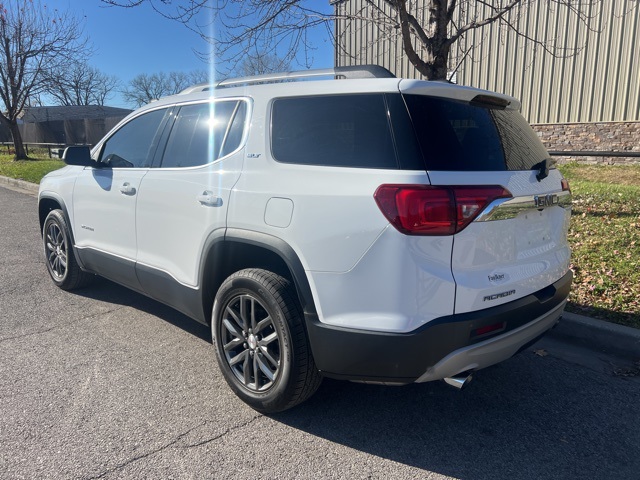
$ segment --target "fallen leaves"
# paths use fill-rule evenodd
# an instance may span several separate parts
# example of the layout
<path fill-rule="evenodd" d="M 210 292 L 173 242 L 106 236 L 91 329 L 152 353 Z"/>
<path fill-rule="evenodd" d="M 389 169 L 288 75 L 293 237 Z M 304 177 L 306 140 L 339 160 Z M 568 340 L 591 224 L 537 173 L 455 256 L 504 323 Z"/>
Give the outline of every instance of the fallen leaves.
<path fill-rule="evenodd" d="M 574 276 L 569 309 L 591 316 L 622 324 L 640 328 L 640 166 L 630 166 L 621 170 L 611 167 L 593 168 L 582 165 L 572 164 L 559 167 L 572 184 L 574 205 L 568 238 L 572 251 L 571 266 Z"/>

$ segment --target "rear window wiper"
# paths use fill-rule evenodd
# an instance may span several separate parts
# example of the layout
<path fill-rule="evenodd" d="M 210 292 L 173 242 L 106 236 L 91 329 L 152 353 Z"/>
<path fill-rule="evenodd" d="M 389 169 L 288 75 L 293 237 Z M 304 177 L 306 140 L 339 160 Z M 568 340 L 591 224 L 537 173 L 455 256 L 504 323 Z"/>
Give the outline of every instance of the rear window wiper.
<path fill-rule="evenodd" d="M 549 169 L 554 163 L 552 159 L 548 158 L 543 160 L 540 162 L 532 166 L 531 170 L 537 170 L 536 179 L 540 182 L 549 175 Z"/>

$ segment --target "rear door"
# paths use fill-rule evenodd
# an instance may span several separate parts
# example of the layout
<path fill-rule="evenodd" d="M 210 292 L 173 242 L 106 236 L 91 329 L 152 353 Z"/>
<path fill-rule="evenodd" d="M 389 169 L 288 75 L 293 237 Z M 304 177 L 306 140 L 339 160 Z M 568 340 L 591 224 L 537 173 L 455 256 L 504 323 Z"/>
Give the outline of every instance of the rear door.
<path fill-rule="evenodd" d="M 224 99 L 213 102 L 188 104 L 180 106 L 169 134 L 159 168 L 151 168 L 142 181 L 137 206 L 136 228 L 138 243 L 136 271 L 143 287 L 148 294 L 178 306 L 183 292 L 172 287 L 166 281 L 194 290 L 199 288 L 199 272 L 201 256 L 206 242 L 211 236 L 224 234 L 230 191 L 240 175 L 243 161 L 243 147 L 250 116 L 250 102 L 246 99 Z"/>
<path fill-rule="evenodd" d="M 558 170 L 552 167 L 548 154 L 534 132 L 516 109 L 508 107 L 505 98 L 476 95 L 469 101 L 417 94 L 405 94 L 405 98 L 422 151 L 431 183 L 442 186 L 494 186 L 508 189 L 506 197 L 492 201 L 480 213 L 458 209 L 458 218 L 476 215 L 475 219 L 454 236 L 451 266 L 456 285 L 455 314 L 475 311 L 509 302 L 543 289 L 567 273 L 570 253 L 567 241 L 567 233 L 570 215 L 570 193 Z"/>

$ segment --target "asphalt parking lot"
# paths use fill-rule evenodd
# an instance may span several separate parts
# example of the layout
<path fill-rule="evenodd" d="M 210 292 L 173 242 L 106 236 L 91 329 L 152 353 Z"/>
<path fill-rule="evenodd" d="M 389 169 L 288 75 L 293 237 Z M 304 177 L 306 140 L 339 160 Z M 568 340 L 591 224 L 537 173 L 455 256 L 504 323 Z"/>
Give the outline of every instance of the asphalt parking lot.
<path fill-rule="evenodd" d="M 456 478 L 461 479 L 640 478 L 640 378 L 625 368 L 626 361 L 548 338 L 509 361 L 476 374 L 469 388 L 459 392 L 441 382 L 403 387 L 384 387 L 326 380 L 312 400 L 291 411 L 267 418 L 248 408 L 230 392 L 216 368 L 209 329 L 152 300 L 103 280 L 74 294 L 56 289 L 49 279 L 42 258 L 35 197 L 0 187 L 0 478 L 94 479 L 101 478 Z"/>

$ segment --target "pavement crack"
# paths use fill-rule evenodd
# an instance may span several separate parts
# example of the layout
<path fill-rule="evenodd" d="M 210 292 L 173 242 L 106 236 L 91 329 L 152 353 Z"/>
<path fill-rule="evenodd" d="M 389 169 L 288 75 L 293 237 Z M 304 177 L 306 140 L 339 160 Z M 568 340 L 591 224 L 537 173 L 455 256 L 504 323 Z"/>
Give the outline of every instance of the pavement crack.
<path fill-rule="evenodd" d="M 197 425 L 178 435 L 176 438 L 164 445 L 141 455 L 132 458 L 95 476 L 87 477 L 91 480 L 95 480 L 103 478 L 107 475 L 114 473 L 123 469 L 130 464 L 157 454 L 171 447 L 195 430 L 206 425 L 206 421 Z"/>
<path fill-rule="evenodd" d="M 187 449 L 198 447 L 215 441 L 235 431 L 246 427 L 251 424 L 256 420 L 263 417 L 263 415 L 256 415 L 246 422 L 244 423 L 227 429 L 223 432 L 215 436 L 205 440 L 192 444 L 186 445 L 180 448 Z"/>
<path fill-rule="evenodd" d="M 72 320 L 67 322 L 55 324 L 48 328 L 9 337 L 0 338 L 0 344 L 8 341 L 13 340 L 25 338 L 36 335 L 40 335 L 51 331 L 69 326 L 79 322 L 97 317 L 102 315 L 111 313 L 119 310 L 126 307 L 122 306 L 106 311 L 84 316 L 80 318 Z"/>
<path fill-rule="evenodd" d="M 139 455 L 130 459 L 95 476 L 88 477 L 89 480 L 95 480 L 103 478 L 106 476 L 120 471 L 126 467 L 138 461 L 155 455 L 173 447 L 192 432 L 205 426 L 210 422 L 205 421 L 181 433 L 169 442 L 144 454 Z M 212 442 L 236 430 L 243 428 L 247 426 L 263 415 L 256 415 L 246 422 L 244 423 L 227 429 L 222 433 L 212 438 L 191 445 L 187 445 L 181 448 L 186 449 L 195 447 Z"/>

